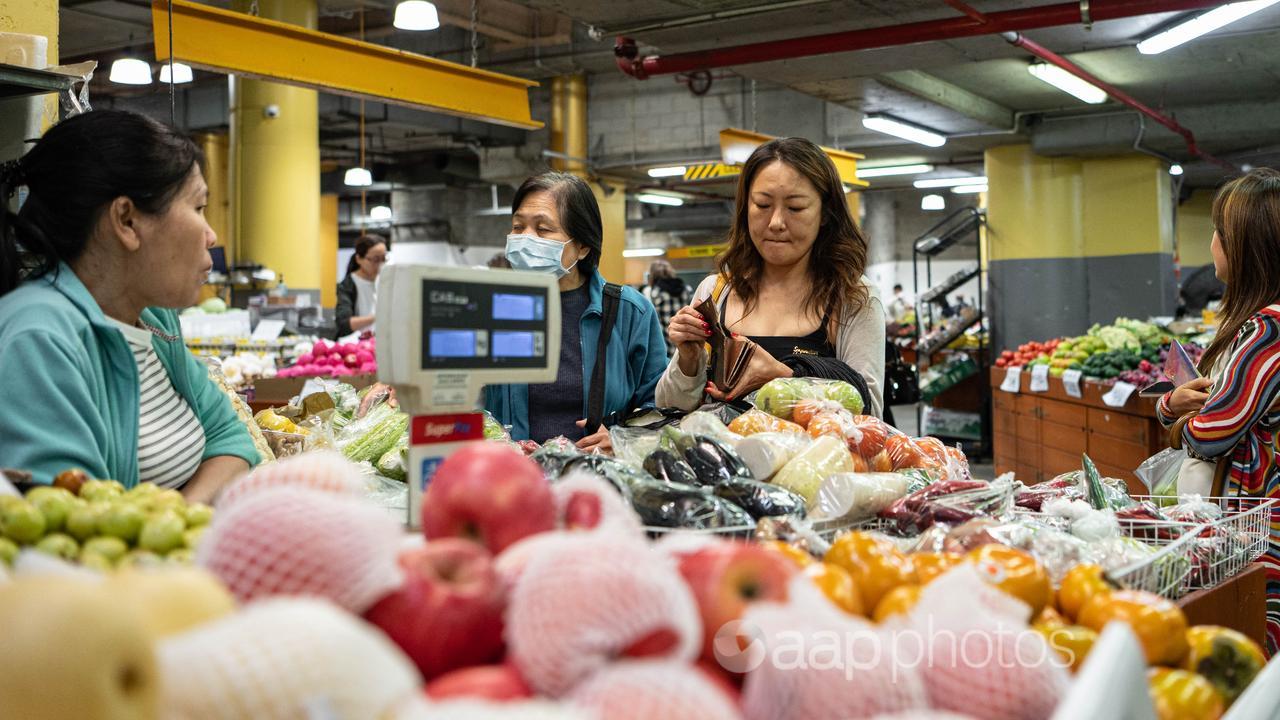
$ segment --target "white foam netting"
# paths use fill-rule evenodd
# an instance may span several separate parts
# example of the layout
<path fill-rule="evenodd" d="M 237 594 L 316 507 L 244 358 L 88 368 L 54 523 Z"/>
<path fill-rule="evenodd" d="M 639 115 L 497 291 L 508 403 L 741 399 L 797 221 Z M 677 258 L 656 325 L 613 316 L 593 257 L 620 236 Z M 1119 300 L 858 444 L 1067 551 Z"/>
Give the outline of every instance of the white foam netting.
<path fill-rule="evenodd" d="M 324 597 L 359 615 L 403 580 L 396 559 L 402 529 L 387 512 L 353 497 L 295 487 L 262 489 L 219 511 L 198 545 L 197 562 L 218 576 L 241 603 L 266 596 L 293 595 Z"/>
<path fill-rule="evenodd" d="M 589 712 L 600 720 L 650 720 L 656 718 L 667 720 L 740 720 L 742 715 L 733 698 L 705 676 L 703 671 L 687 663 L 678 661 L 624 661 L 604 668 L 579 685 L 566 697 L 570 703 Z"/>
<path fill-rule="evenodd" d="M 228 486 L 217 498 L 217 506 L 219 510 L 229 507 L 239 500 L 261 490 L 285 486 L 298 487 L 346 495 L 358 496 L 362 494 L 365 483 L 360 469 L 337 451 L 326 450 L 306 453 L 261 465 Z"/>
<path fill-rule="evenodd" d="M 638 642 L 657 633 L 672 633 L 673 644 L 661 655 L 690 661 L 698 654 L 701 643 L 701 628 L 696 604 L 672 559 L 656 551 L 645 541 L 607 532 L 565 533 L 563 539 L 551 540 L 531 554 L 512 591 L 506 618 L 506 633 L 509 655 L 534 690 L 550 697 L 561 697 L 587 676 L 612 662 Z"/>
<path fill-rule="evenodd" d="M 557 508 L 557 513 L 561 526 L 567 529 L 612 529 L 639 536 L 643 533 L 643 526 L 639 517 L 631 506 L 618 492 L 611 483 L 584 469 L 575 469 L 552 486 Z M 598 524 L 593 526 L 573 526 L 574 517 L 581 514 L 584 505 L 595 512 L 588 513 L 598 515 Z"/>
<path fill-rule="evenodd" d="M 421 679 L 410 660 L 375 628 L 326 601 L 306 598 L 280 598 L 256 602 L 235 614 L 157 643 L 161 675 L 162 716 L 190 720 L 308 720 L 315 717 L 362 720 L 380 717 L 412 694 L 420 692 Z"/>

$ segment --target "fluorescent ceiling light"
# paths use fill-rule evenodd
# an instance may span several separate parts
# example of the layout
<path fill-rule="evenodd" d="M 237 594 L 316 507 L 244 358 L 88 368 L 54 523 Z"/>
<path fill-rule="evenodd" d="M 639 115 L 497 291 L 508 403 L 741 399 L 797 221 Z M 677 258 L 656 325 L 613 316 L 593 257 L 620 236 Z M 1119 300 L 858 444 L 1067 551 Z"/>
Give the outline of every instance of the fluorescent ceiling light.
<path fill-rule="evenodd" d="M 114 83 L 130 85 L 148 85 L 152 83 L 151 67 L 148 63 L 140 59 L 132 58 L 121 58 L 113 61 L 108 79 Z"/>
<path fill-rule="evenodd" d="M 666 195 L 647 193 L 641 193 L 636 196 L 637 200 L 643 203 L 671 206 L 681 206 L 685 203 L 682 198 Z"/>
<path fill-rule="evenodd" d="M 974 194 L 988 191 L 988 185 L 984 184 L 980 185 L 963 185 L 952 188 L 952 192 L 958 194 Z"/>
<path fill-rule="evenodd" d="M 172 84 L 178 84 L 189 83 L 193 81 L 193 75 L 192 68 L 185 64 L 176 62 L 172 64 L 172 70 L 174 79 Z M 161 67 L 158 80 L 162 83 L 170 83 L 170 64 L 165 62 Z"/>
<path fill-rule="evenodd" d="M 390 207 L 382 205 L 372 207 L 369 214 L 370 219 L 376 221 L 387 221 L 392 220 L 393 214 Z"/>
<path fill-rule="evenodd" d="M 1034 77 L 1089 104 L 1100 104 L 1107 100 L 1107 93 L 1100 88 L 1056 66 L 1045 63 L 1034 63 L 1028 66 L 1029 73 Z"/>
<path fill-rule="evenodd" d="M 857 175 L 860 178 L 869 178 L 902 175 L 916 174 L 933 171 L 934 167 L 928 164 L 909 164 L 911 165 L 888 166 L 862 168 L 858 168 Z"/>
<path fill-rule="evenodd" d="M 985 176 L 967 176 L 965 177 L 943 178 L 938 178 L 914 181 L 913 186 L 921 189 L 936 188 L 945 188 L 966 185 L 984 185 L 988 183 L 988 178 Z"/>
<path fill-rule="evenodd" d="M 671 167 L 666 167 L 652 168 L 648 170 L 648 176 L 655 178 L 659 178 L 679 176 L 683 176 L 686 171 L 686 166 L 673 166 Z"/>
<path fill-rule="evenodd" d="M 627 249 L 623 251 L 623 258 L 654 257 L 665 255 L 665 249 L 659 248 L 643 248 L 639 249 Z"/>
<path fill-rule="evenodd" d="M 945 136 L 928 129 L 915 125 L 885 115 L 873 114 L 864 116 L 862 123 L 865 128 L 931 147 L 939 147 L 945 144 L 946 140 Z"/>
<path fill-rule="evenodd" d="M 1221 6 L 1181 23 L 1138 43 L 1137 48 L 1140 53 L 1149 55 L 1163 52 L 1192 40 L 1275 4 L 1279 0 L 1251 0 L 1253 1 L 1231 3 Z"/>
<path fill-rule="evenodd" d="M 945 210 L 945 199 L 942 195 L 934 194 L 924 195 L 921 201 L 921 209 L 926 211 L 941 210 Z"/>
<path fill-rule="evenodd" d="M 433 3 L 422 0 L 405 0 L 397 5 L 393 22 L 395 28 L 412 31 L 425 31 L 437 29 L 440 25 L 437 9 Z"/>
<path fill-rule="evenodd" d="M 347 170 L 344 176 L 344 182 L 346 186 L 361 187 L 371 186 L 373 182 L 372 176 L 370 171 L 364 168 L 355 167 Z"/>
<path fill-rule="evenodd" d="M 1173 176 L 1178 176 L 1182 175 L 1184 171 L 1183 167 L 1179 164 L 1175 163 L 1170 166 L 1169 170 L 1169 174 Z"/>

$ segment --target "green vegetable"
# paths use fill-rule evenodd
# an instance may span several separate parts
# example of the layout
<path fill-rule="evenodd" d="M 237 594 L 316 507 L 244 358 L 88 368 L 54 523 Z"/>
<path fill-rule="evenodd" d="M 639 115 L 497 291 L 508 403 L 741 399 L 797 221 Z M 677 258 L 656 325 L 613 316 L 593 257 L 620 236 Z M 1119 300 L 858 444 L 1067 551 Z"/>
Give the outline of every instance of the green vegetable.
<path fill-rule="evenodd" d="M 380 458 L 397 444 L 408 430 L 409 419 L 408 415 L 385 404 L 378 406 L 358 422 L 348 426 L 345 431 L 358 433 L 342 447 L 343 455 L 354 462 L 374 461 Z"/>
<path fill-rule="evenodd" d="M 1082 488 L 1089 503 L 1095 510 L 1120 509 L 1133 505 L 1134 501 L 1123 491 L 1113 487 L 1103 481 L 1096 466 L 1088 455 L 1082 455 L 1083 473 L 1081 479 Z"/>
<path fill-rule="evenodd" d="M 407 480 L 407 435 L 402 435 L 401 439 L 389 450 L 377 459 L 375 466 L 379 474 L 390 479 L 398 480 L 403 482 Z"/>

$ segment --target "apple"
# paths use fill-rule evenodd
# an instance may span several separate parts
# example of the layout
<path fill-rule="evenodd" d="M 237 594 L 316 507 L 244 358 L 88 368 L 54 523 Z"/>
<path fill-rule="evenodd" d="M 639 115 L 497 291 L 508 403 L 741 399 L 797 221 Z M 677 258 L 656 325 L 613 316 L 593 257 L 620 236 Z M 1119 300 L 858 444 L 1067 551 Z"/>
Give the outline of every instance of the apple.
<path fill-rule="evenodd" d="M 428 684 L 425 689 L 427 695 L 434 700 L 463 697 L 482 698 L 493 701 L 507 701 L 524 699 L 532 697 L 533 693 L 517 668 L 509 664 L 475 666 L 458 669 L 442 675 Z"/>
<path fill-rule="evenodd" d="M 41 552 L 70 561 L 76 560 L 79 554 L 79 545 L 74 539 L 64 533 L 52 533 L 39 540 L 35 545 L 35 549 Z"/>
<path fill-rule="evenodd" d="M 124 487 L 119 482 L 108 480 L 87 480 L 82 485 L 79 492 L 80 497 L 90 502 L 110 500 L 124 495 Z"/>
<path fill-rule="evenodd" d="M 145 520 L 138 536 L 138 546 L 142 549 L 162 554 L 183 546 L 184 540 L 183 534 L 186 529 L 185 524 L 179 515 L 172 511 L 162 511 L 151 516 Z"/>
<path fill-rule="evenodd" d="M 4 537 L 0 537 L 0 562 L 5 565 L 12 566 L 14 560 L 19 552 L 19 546 L 11 540 Z"/>
<path fill-rule="evenodd" d="M 366 612 L 365 619 L 383 630 L 416 663 L 425 680 L 431 680 L 453 669 L 495 662 L 503 653 L 503 618 L 505 599 L 491 555 L 485 548 L 471 541 L 459 538 L 446 538 L 402 550 L 397 559 L 406 577 L 401 587 L 382 599 Z"/>
<path fill-rule="evenodd" d="M 163 488 L 154 493 L 151 499 L 153 509 L 158 510 L 168 510 L 183 511 L 187 505 L 184 497 L 179 490 L 171 488 Z"/>
<path fill-rule="evenodd" d="M 679 569 L 693 593 L 702 619 L 704 633 L 703 658 L 714 661 L 712 644 L 716 634 L 725 624 L 741 618 L 750 604 L 759 601 L 785 602 L 788 596 L 787 584 L 798 569 L 785 556 L 760 545 L 726 541 L 712 544 L 679 558 Z"/>
<path fill-rule="evenodd" d="M 82 505 L 72 508 L 68 515 L 65 525 L 66 532 L 74 538 L 81 542 L 85 542 L 97 534 L 97 526 L 99 521 L 108 509 L 109 505 L 103 502 Z"/>
<path fill-rule="evenodd" d="M 449 537 L 464 537 L 478 541 L 495 554 L 524 537 L 554 529 L 556 522 L 556 505 L 549 483 L 540 467 L 520 452 L 498 443 L 476 442 L 465 446 L 448 457 L 438 468 L 426 489 L 422 503 L 422 523 L 427 540 Z"/>
<path fill-rule="evenodd" d="M 188 527 L 191 528 L 206 525 L 212 520 L 213 514 L 213 508 L 207 504 L 201 503 L 194 503 L 187 506 L 184 512 L 184 518 Z"/>
<path fill-rule="evenodd" d="M 78 495 L 81 489 L 82 485 L 90 479 L 87 474 L 82 470 L 77 468 L 63 471 L 53 478 L 53 486 L 65 489 L 73 494 Z"/>
<path fill-rule="evenodd" d="M 69 512 L 78 501 L 76 497 L 66 489 L 49 486 L 41 486 L 31 489 L 27 494 L 26 499 L 38 509 L 44 517 L 46 522 L 46 532 L 56 532 L 62 530 Z"/>
<path fill-rule="evenodd" d="M 116 537 L 103 536 L 90 538 L 84 542 L 81 552 L 83 554 L 99 554 L 113 563 L 119 561 L 128 551 L 128 545 L 122 540 Z"/>
<path fill-rule="evenodd" d="M 127 542 L 132 543 L 136 541 L 141 531 L 147 515 L 140 507 L 130 503 L 116 503 L 109 506 L 99 518 L 97 530 L 99 534 L 117 537 Z"/>
<path fill-rule="evenodd" d="M 19 544 L 30 544 L 35 542 L 43 536 L 46 528 L 46 522 L 44 517 L 36 506 L 25 500 L 18 500 L 6 504 L 0 511 L 0 533 Z"/>

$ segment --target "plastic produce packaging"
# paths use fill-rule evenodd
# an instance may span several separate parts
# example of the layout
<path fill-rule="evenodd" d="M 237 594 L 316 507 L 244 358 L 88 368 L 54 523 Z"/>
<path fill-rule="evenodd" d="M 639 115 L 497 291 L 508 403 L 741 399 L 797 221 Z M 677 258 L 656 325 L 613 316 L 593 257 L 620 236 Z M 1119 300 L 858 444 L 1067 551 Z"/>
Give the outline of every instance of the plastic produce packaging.
<path fill-rule="evenodd" d="M 740 434 L 730 431 L 724 422 L 714 415 L 704 411 L 696 411 L 686 416 L 680 423 L 680 430 L 694 435 L 708 436 L 729 444 L 735 444 L 743 438 Z"/>
<path fill-rule="evenodd" d="M 1139 479 L 1148 489 L 1150 495 L 1165 498 L 1172 498 L 1177 496 L 1177 484 L 1183 461 L 1187 458 L 1186 451 L 1172 448 L 1166 448 L 1143 462 L 1134 472 Z M 1160 502 L 1165 505 L 1165 500 Z"/>
<path fill-rule="evenodd" d="M 780 378 L 771 381 L 759 389 L 755 396 L 755 407 L 767 413 L 786 420 L 792 420 L 796 409 L 803 401 L 826 401 L 844 409 L 853 414 L 861 414 L 864 409 L 863 399 L 858 390 L 851 385 L 842 381 L 807 378 Z"/>
<path fill-rule="evenodd" d="M 717 496 L 729 501 L 745 510 L 755 519 L 786 515 L 797 515 L 803 518 L 806 513 L 806 504 L 802 497 L 784 488 L 772 484 L 741 478 L 734 478 L 714 486 L 712 492 Z"/>
<path fill-rule="evenodd" d="M 754 408 L 734 419 L 727 426 L 728 430 L 739 435 L 748 436 L 760 433 L 794 433 L 801 434 L 805 432 L 804 428 L 793 422 L 779 418 Z"/>
<path fill-rule="evenodd" d="M 815 500 L 823 480 L 836 473 L 851 472 L 854 468 L 852 458 L 844 442 L 829 436 L 823 436 L 815 440 L 809 447 L 789 461 L 773 478 L 773 483 L 792 491 L 803 497 L 808 504 L 812 504 Z"/>
<path fill-rule="evenodd" d="M 915 535 L 937 522 L 958 524 L 979 516 L 1000 516 L 1011 510 L 1014 487 L 1013 482 L 998 480 L 994 482 L 948 480 L 931 485 L 897 501 L 880 513 L 881 517 L 895 522 L 897 531 L 904 535 Z"/>
<path fill-rule="evenodd" d="M 655 527 L 696 529 L 745 528 L 754 526 L 755 521 L 748 512 L 734 503 L 712 494 L 709 489 L 689 484 L 653 481 L 632 487 L 631 499 L 633 507 L 646 526 Z"/>
<path fill-rule="evenodd" d="M 770 432 L 756 434 L 742 439 L 735 447 L 738 455 L 756 480 L 766 481 L 773 477 L 786 463 L 806 449 L 813 441 L 806 434 L 786 432 L 776 433 Z"/>
<path fill-rule="evenodd" d="M 637 468 L 641 468 L 646 457 L 658 448 L 659 431 L 653 429 L 628 427 L 619 425 L 609 430 L 615 458 Z"/>
<path fill-rule="evenodd" d="M 822 482 L 816 495 L 809 518 L 816 521 L 857 521 L 871 518 L 907 494 L 911 481 L 907 476 L 896 473 L 836 473 L 828 477 Z"/>
<path fill-rule="evenodd" d="M 336 439 L 336 446 L 346 457 L 354 462 L 375 462 L 385 453 L 397 444 L 408 430 L 409 424 L 409 416 L 393 407 L 388 402 L 377 405 L 363 417 L 353 421 L 343 428 Z"/>

